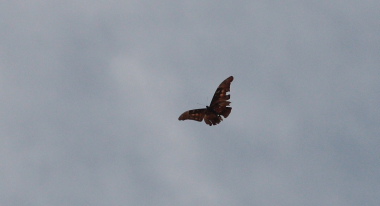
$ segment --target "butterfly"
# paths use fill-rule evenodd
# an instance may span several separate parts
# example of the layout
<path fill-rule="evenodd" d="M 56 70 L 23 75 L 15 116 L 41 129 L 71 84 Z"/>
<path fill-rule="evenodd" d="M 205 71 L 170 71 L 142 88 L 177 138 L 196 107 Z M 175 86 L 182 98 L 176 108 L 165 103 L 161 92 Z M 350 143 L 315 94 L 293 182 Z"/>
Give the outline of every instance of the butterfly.
<path fill-rule="evenodd" d="M 179 120 L 193 120 L 201 122 L 203 119 L 206 124 L 210 125 L 210 126 L 219 124 L 223 120 L 221 116 L 227 118 L 231 112 L 232 108 L 226 106 L 229 106 L 231 102 L 226 100 L 230 100 L 230 95 L 225 94 L 230 91 L 230 85 L 233 80 L 233 76 L 230 76 L 221 83 L 216 90 L 212 99 L 210 106 L 206 106 L 206 108 L 196 109 L 187 111 L 180 115 Z"/>

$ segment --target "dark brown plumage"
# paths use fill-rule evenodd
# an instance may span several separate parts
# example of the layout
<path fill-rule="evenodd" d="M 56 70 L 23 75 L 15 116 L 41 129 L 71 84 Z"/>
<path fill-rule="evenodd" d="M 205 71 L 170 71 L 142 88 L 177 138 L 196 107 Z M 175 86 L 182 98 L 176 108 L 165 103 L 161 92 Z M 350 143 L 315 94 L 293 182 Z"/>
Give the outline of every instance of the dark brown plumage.
<path fill-rule="evenodd" d="M 210 126 L 218 124 L 223 120 L 221 116 L 227 118 L 231 112 L 232 108 L 226 106 L 229 106 L 231 102 L 226 100 L 230 100 L 230 95 L 226 95 L 230 90 L 230 85 L 233 80 L 233 76 L 230 76 L 220 84 L 216 90 L 212 99 L 210 105 L 205 108 L 190 110 L 183 113 L 178 119 L 181 120 L 191 120 L 200 121 L 204 120 L 206 124 L 210 125 Z"/>

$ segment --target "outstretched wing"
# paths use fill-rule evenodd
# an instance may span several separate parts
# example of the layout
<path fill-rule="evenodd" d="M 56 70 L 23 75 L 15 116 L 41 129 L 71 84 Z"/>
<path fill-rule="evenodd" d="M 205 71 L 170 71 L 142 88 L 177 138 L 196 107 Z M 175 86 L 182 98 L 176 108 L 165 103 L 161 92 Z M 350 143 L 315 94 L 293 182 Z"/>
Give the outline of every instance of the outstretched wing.
<path fill-rule="evenodd" d="M 227 95 L 227 92 L 229 92 L 231 83 L 233 80 L 233 76 L 230 76 L 221 83 L 218 87 L 215 92 L 212 100 L 210 104 L 210 109 L 214 111 L 218 114 L 224 116 L 226 119 L 230 113 L 232 109 L 231 107 L 226 107 L 229 106 L 231 102 L 230 101 L 226 101 L 230 99 L 230 95 Z"/>
<path fill-rule="evenodd" d="M 180 120 L 189 120 L 202 121 L 206 113 L 207 108 L 203 108 L 201 109 L 196 109 L 187 111 L 180 115 L 181 116 L 177 119 Z"/>
<path fill-rule="evenodd" d="M 231 83 L 233 80 L 233 76 L 230 76 L 220 84 L 215 92 L 209 107 L 200 109 L 196 109 L 187 111 L 180 115 L 179 120 L 191 120 L 200 121 L 200 122 L 204 119 L 205 123 L 211 126 L 218 124 L 223 120 L 221 116 L 227 118 L 231 112 L 232 108 L 226 106 L 229 106 L 231 102 L 229 100 L 231 96 L 226 94 L 229 92 Z"/>

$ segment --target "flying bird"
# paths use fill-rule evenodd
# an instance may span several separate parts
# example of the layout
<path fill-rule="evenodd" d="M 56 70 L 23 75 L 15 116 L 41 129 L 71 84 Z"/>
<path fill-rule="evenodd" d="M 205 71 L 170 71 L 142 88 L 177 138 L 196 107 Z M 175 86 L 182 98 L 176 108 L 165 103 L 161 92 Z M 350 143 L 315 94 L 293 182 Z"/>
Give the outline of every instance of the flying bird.
<path fill-rule="evenodd" d="M 226 106 L 229 106 L 231 102 L 226 100 L 230 100 L 230 95 L 226 95 L 230 90 L 230 85 L 233 80 L 233 76 L 230 76 L 221 83 L 216 90 L 212 99 L 210 106 L 206 106 L 206 108 L 196 109 L 187 111 L 180 115 L 179 120 L 193 120 L 201 122 L 203 119 L 206 124 L 210 125 L 210 126 L 219 124 L 223 120 L 221 116 L 227 118 L 231 112 L 232 108 Z"/>

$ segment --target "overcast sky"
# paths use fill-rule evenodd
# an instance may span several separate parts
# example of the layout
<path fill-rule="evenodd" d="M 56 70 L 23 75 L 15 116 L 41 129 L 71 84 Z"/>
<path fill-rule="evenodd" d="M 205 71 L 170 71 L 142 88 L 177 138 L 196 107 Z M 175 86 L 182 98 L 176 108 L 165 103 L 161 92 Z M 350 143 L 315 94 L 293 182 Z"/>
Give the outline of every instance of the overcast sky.
<path fill-rule="evenodd" d="M 118 205 L 153 205 L 157 206 L 180 205 L 190 206 L 199 205 L 229 206 L 233 205 L 350 206 L 378 206 L 380 202 L 380 1 L 363 0 L 273 1 L 269 0 L 235 1 L 198 0 L 182 1 L 113 0 L 109 1 L 47 1 L 39 0 L 21 1 L 16 0 L 0 2 L 0 205 L 9 206 Z M 235 77 L 231 85 L 232 114 L 219 125 L 210 127 L 203 122 L 177 120 L 184 111 L 208 105 L 218 85 L 231 74 Z"/>

